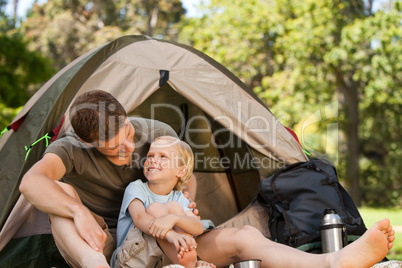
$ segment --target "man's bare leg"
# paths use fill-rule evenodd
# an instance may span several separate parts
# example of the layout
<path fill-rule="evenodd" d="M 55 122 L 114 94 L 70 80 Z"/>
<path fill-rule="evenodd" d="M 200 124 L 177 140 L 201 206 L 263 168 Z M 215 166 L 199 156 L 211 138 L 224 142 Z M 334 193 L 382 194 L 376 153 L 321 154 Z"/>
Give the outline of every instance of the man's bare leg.
<path fill-rule="evenodd" d="M 275 243 L 263 236 L 256 228 L 249 226 L 245 226 L 241 228 L 218 228 L 202 235 L 196 238 L 198 246 L 197 248 L 198 254 L 202 260 L 214 263 L 218 267 L 222 267 L 227 266 L 237 261 L 251 259 L 262 259 L 262 267 L 300 267 L 300 259 L 306 254 L 301 251 L 292 248 L 281 244 Z M 294 258 L 290 258 L 291 253 Z"/>
<path fill-rule="evenodd" d="M 55 240 L 58 246 L 62 248 L 69 257 L 69 260 L 68 260 L 73 267 L 97 267 L 101 268 L 106 267 L 110 267 L 105 257 L 102 252 L 98 252 L 91 248 L 81 237 L 78 233 L 74 224 L 73 220 L 69 218 L 60 217 L 53 215 L 49 215 L 51 221 L 52 233 Z M 76 192 L 70 185 L 62 183 L 56 182 L 70 195 L 79 200 L 79 198 Z"/>
<path fill-rule="evenodd" d="M 218 267 L 226 266 L 236 261 L 251 259 L 262 259 L 262 267 L 351 267 L 369 267 L 381 260 L 385 257 L 395 238 L 394 233 L 387 219 L 379 222 L 371 228 L 359 239 L 350 245 L 338 252 L 329 254 L 310 254 L 272 241 L 264 237 L 258 230 L 251 226 L 247 226 L 240 228 L 226 228 L 216 229 L 198 237 L 196 240 L 198 244 L 197 253 L 203 260 L 214 263 Z M 377 247 L 381 247 L 378 251 Z"/>
<path fill-rule="evenodd" d="M 380 261 L 386 256 L 388 252 L 393 246 L 393 242 L 395 239 L 395 232 L 392 228 L 388 219 L 384 219 L 379 221 L 365 233 L 362 237 L 341 250 L 334 253 L 331 257 L 331 267 L 370 267 Z"/>

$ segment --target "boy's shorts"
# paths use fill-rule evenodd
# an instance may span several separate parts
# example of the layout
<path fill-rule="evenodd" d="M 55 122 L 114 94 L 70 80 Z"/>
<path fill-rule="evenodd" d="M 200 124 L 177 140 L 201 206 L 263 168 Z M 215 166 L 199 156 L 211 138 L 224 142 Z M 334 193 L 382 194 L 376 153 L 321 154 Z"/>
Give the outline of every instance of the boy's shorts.
<path fill-rule="evenodd" d="M 105 246 L 103 250 L 103 253 L 105 256 L 108 263 L 116 247 L 116 244 L 110 232 L 109 231 L 108 227 L 103 218 L 96 214 L 92 212 L 91 212 L 96 221 L 100 226 L 106 234 L 107 236 L 105 243 Z M 64 259 L 70 266 L 70 267 L 77 268 L 75 267 L 80 268 L 81 266 L 59 246 L 56 240 L 55 241 L 56 245 L 60 253 Z M 50 219 L 49 217 L 49 221 L 50 223 Z"/>
<path fill-rule="evenodd" d="M 155 238 L 149 235 L 144 233 L 134 225 L 130 227 L 125 240 L 119 249 L 114 253 L 113 257 L 112 264 L 114 268 L 129 267 L 159 268 L 172 263 L 168 259 L 159 246 Z M 204 229 L 204 233 L 214 228 L 214 224 L 209 220 L 202 220 Z"/>
<path fill-rule="evenodd" d="M 155 238 L 149 235 L 144 233 L 139 229 L 134 226 L 132 226 L 129 230 L 126 238 L 117 254 L 117 257 L 115 257 L 114 268 L 123 267 L 142 267 L 147 268 L 162 267 L 162 258 L 163 252 L 157 243 Z"/>

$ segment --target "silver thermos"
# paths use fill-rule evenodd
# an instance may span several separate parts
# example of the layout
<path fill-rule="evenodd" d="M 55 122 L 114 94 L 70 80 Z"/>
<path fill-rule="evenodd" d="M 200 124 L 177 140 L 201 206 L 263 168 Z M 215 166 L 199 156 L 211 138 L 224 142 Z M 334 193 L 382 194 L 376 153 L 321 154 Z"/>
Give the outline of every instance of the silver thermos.
<path fill-rule="evenodd" d="M 328 253 L 332 252 L 337 251 L 346 246 L 347 241 L 346 238 L 346 230 L 345 225 L 342 220 L 337 213 L 335 209 L 330 209 L 325 209 L 320 228 L 321 235 L 322 249 L 323 253 Z"/>

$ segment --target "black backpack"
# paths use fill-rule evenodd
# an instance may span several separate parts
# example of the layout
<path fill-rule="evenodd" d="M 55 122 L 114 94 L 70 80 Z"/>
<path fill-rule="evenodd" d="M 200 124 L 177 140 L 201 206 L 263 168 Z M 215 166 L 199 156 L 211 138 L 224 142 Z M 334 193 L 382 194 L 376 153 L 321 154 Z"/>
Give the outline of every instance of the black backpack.
<path fill-rule="evenodd" d="M 339 184 L 335 167 L 330 163 L 324 160 L 312 160 L 307 162 L 301 162 L 290 165 L 278 171 L 270 177 L 262 181 L 260 185 L 260 191 L 257 198 L 260 203 L 267 211 L 269 215 L 269 222 L 268 224 L 271 235 L 271 239 L 277 242 L 288 245 L 301 250 L 314 253 L 321 253 L 321 239 L 319 227 L 322 219 L 325 208 L 334 208 L 345 224 L 347 231 L 347 236 L 348 243 L 352 242 L 358 238 L 367 230 L 355 204 L 350 196 L 343 187 Z"/>

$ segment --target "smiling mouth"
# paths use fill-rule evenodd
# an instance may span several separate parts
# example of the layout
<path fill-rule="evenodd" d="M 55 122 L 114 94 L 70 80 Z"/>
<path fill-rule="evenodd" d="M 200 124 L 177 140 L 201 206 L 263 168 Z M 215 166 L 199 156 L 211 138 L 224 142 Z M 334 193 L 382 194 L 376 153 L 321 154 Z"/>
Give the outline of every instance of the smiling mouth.
<path fill-rule="evenodd" d="M 150 167 L 152 168 L 148 168 L 148 172 L 153 173 L 154 173 L 158 171 L 159 171 L 159 169 L 155 167 Z"/>

